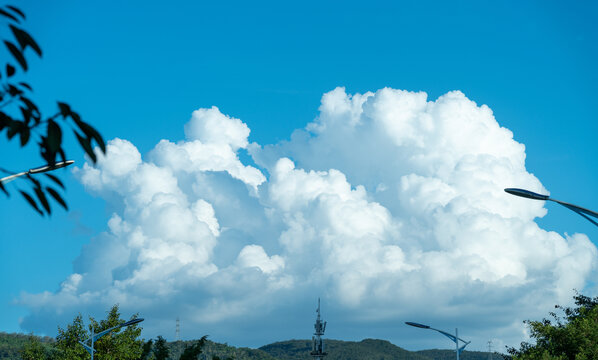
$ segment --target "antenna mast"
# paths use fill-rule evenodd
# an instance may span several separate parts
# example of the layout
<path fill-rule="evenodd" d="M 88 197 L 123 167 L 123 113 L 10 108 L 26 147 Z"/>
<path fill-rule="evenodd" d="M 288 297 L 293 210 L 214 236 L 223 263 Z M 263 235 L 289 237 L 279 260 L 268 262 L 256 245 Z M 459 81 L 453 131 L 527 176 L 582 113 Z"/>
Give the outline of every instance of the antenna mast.
<path fill-rule="evenodd" d="M 176 319 L 176 341 L 180 341 L 180 320 L 178 316 Z"/>
<path fill-rule="evenodd" d="M 327 354 L 324 349 L 323 339 L 320 337 L 324 334 L 327 322 L 321 322 L 320 305 L 320 298 L 318 298 L 317 318 L 314 326 L 315 330 L 314 336 L 312 338 L 313 345 L 312 346 L 312 351 L 310 354 L 314 360 L 322 360 Z"/>

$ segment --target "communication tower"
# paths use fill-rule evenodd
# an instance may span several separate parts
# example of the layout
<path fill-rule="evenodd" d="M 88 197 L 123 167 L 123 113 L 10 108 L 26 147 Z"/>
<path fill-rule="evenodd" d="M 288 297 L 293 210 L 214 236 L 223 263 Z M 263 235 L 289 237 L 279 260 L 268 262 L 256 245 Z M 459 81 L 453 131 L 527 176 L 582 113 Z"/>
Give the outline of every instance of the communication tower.
<path fill-rule="evenodd" d="M 326 328 L 326 322 L 321 322 L 320 305 L 320 299 L 318 298 L 317 318 L 314 326 L 315 330 L 314 336 L 312 338 L 313 345 L 312 346 L 312 352 L 309 354 L 316 360 L 322 360 L 327 354 L 324 350 L 323 338 L 322 340 L 321 336 L 325 334 L 324 333 Z"/>
<path fill-rule="evenodd" d="M 176 341 L 180 341 L 180 320 L 178 316 L 176 319 Z"/>

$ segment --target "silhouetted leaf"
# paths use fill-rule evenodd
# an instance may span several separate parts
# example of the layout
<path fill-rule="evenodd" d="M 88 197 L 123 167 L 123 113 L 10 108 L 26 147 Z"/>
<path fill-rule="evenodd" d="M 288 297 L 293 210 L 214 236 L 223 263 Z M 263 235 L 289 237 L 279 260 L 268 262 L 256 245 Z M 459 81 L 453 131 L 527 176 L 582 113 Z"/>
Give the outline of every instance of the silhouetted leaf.
<path fill-rule="evenodd" d="M 8 93 L 12 96 L 14 97 L 23 93 L 20 89 L 10 84 L 8 86 Z"/>
<path fill-rule="evenodd" d="M 7 197 L 11 196 L 10 195 L 8 192 L 5 188 L 2 182 L 0 182 L 0 190 L 4 192 Z"/>
<path fill-rule="evenodd" d="M 12 121 L 9 125 L 9 129 L 7 132 L 7 136 L 9 140 L 13 138 L 15 135 L 21 131 L 21 127 L 23 124 L 22 122 L 18 121 Z"/>
<path fill-rule="evenodd" d="M 40 181 L 36 179 L 29 174 L 26 174 L 26 176 L 36 187 L 41 189 L 41 185 Z"/>
<path fill-rule="evenodd" d="M 103 139 L 97 131 L 95 131 L 93 136 L 96 142 L 104 154 L 106 153 L 106 147 L 105 143 Z"/>
<path fill-rule="evenodd" d="M 39 113 L 37 105 L 31 101 L 31 100 L 26 97 L 22 95 L 19 98 L 21 102 L 25 103 L 27 106 L 29 108 Z"/>
<path fill-rule="evenodd" d="M 10 125 L 12 122 L 13 121 L 12 118 L 3 112 L 0 112 L 0 131 L 5 127 Z"/>
<path fill-rule="evenodd" d="M 81 122 L 81 119 L 78 113 L 74 112 L 71 112 L 70 115 L 73 120 L 77 123 L 77 122 Z"/>
<path fill-rule="evenodd" d="M 78 115 L 79 114 L 72 112 L 71 116 L 77 125 L 85 135 L 89 138 L 93 138 L 99 146 L 103 153 L 106 153 L 105 143 L 103 139 L 99 133 L 90 125 L 82 121 Z"/>
<path fill-rule="evenodd" d="M 40 140 L 38 143 L 41 157 L 48 163 L 52 162 L 51 161 L 51 156 L 48 151 L 47 138 L 47 137 L 42 135 L 41 137 L 40 135 Z"/>
<path fill-rule="evenodd" d="M 10 5 L 7 5 L 6 7 L 18 14 L 24 19 L 26 18 L 25 14 L 19 9 L 14 6 Z"/>
<path fill-rule="evenodd" d="M 57 102 L 60 112 L 63 117 L 64 118 L 68 117 L 71 113 L 71 110 L 69 105 L 65 103 L 59 102 Z"/>
<path fill-rule="evenodd" d="M 87 155 L 91 158 L 92 162 L 94 162 L 95 163 L 97 159 L 95 154 L 92 149 L 90 144 L 91 140 L 89 137 L 85 138 L 81 136 L 78 132 L 75 131 L 75 134 L 80 144 L 85 151 Z"/>
<path fill-rule="evenodd" d="M 19 98 L 21 102 L 25 104 L 30 112 L 31 116 L 35 121 L 38 125 L 41 119 L 41 115 L 39 111 L 37 106 L 30 100 L 26 97 L 21 95 Z"/>
<path fill-rule="evenodd" d="M 0 9 L 0 14 L 13 20 L 17 22 L 18 23 L 20 22 L 16 17 L 2 9 Z"/>
<path fill-rule="evenodd" d="M 66 162 L 66 156 L 64 151 L 61 147 L 58 151 L 58 155 L 59 153 L 61 157 L 61 161 Z"/>
<path fill-rule="evenodd" d="M 34 188 L 35 194 L 36 192 L 37 197 L 48 214 L 51 214 L 51 209 L 48 201 L 46 196 L 41 187 L 38 186 Z"/>
<path fill-rule="evenodd" d="M 31 118 L 31 111 L 21 106 L 18 108 L 20 108 L 23 118 L 25 125 L 28 125 Z"/>
<path fill-rule="evenodd" d="M 6 46 L 13 56 L 19 63 L 25 72 L 26 70 L 27 72 L 27 63 L 23 55 L 19 49 L 12 43 L 8 41 L 5 40 L 4 42 Z"/>
<path fill-rule="evenodd" d="M 19 191 L 22 195 L 27 201 L 40 215 L 44 215 L 42 211 L 40 210 L 38 206 L 34 200 L 30 195 L 23 191 L 19 190 Z"/>
<path fill-rule="evenodd" d="M 12 65 L 8 64 L 6 64 L 6 69 L 7 77 L 10 77 L 14 75 L 15 73 L 15 69 Z"/>
<path fill-rule="evenodd" d="M 53 175 L 49 173 L 46 173 L 44 174 L 59 186 L 63 189 L 65 189 L 65 187 L 60 179 Z"/>
<path fill-rule="evenodd" d="M 29 128 L 25 126 L 21 131 L 20 134 L 20 142 L 22 147 L 26 145 L 29 140 L 30 136 L 30 130 Z"/>
<path fill-rule="evenodd" d="M 56 153 L 61 146 L 62 140 L 62 133 L 61 129 L 55 121 L 49 119 L 48 123 L 47 134 L 47 143 L 49 147 L 49 152 Z"/>
<path fill-rule="evenodd" d="M 30 85 L 24 82 L 19 82 L 19 85 L 31 91 L 32 91 L 32 89 Z"/>
<path fill-rule="evenodd" d="M 40 47 L 35 41 L 27 32 L 12 25 L 9 26 L 13 33 L 15 37 L 21 46 L 23 51 L 28 46 L 32 48 L 41 58 L 42 52 Z"/>
<path fill-rule="evenodd" d="M 53 189 L 49 187 L 46 187 L 46 191 L 62 206 L 65 210 L 68 210 L 68 207 L 66 203 L 58 193 Z"/>

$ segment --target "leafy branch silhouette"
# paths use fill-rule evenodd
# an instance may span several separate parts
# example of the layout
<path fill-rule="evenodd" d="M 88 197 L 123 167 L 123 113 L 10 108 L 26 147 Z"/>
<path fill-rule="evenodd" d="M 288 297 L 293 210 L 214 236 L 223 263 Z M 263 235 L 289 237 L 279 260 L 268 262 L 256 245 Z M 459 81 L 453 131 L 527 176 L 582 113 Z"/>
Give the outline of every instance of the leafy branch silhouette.
<path fill-rule="evenodd" d="M 0 6 L 0 17 L 5 19 L 12 35 L 12 39 L 2 39 L 12 58 L 0 70 L 0 134 L 4 132 L 9 142 L 18 140 L 21 149 L 35 142 L 38 146 L 40 155 L 48 166 L 54 167 L 58 161 L 67 161 L 65 150 L 63 146 L 63 132 L 69 128 L 78 141 L 79 145 L 94 163 L 98 160 L 91 144 L 96 144 L 104 154 L 106 150 L 104 139 L 96 129 L 81 119 L 80 115 L 71 109 L 70 105 L 64 102 L 57 102 L 57 111 L 49 117 L 43 117 L 39 108 L 29 96 L 33 91 L 32 86 L 25 82 L 17 80 L 20 69 L 24 75 L 28 70 L 26 52 L 32 52 L 40 58 L 42 57 L 42 50 L 32 36 L 20 26 L 26 18 L 25 13 L 13 5 Z M 68 206 L 58 189 L 65 189 L 63 182 L 56 176 L 46 173 L 44 179 L 49 180 L 54 187 L 44 184 L 43 180 L 37 179 L 28 173 L 23 177 L 30 185 L 31 191 L 18 190 L 32 208 L 41 215 L 51 215 L 50 198 L 67 210 Z M 10 194 L 4 183 L 0 180 L 0 189 L 8 198 Z M 0 172 L 10 175 L 17 173 L 0 167 Z"/>

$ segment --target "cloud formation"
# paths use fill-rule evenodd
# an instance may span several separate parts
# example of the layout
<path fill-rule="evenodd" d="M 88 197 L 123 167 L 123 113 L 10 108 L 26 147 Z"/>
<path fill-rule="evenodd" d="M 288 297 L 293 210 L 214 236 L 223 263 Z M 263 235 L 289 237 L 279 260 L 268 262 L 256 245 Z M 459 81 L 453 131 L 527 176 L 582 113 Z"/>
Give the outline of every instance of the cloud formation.
<path fill-rule="evenodd" d="M 87 164 L 75 174 L 90 193 L 103 197 L 117 209 L 108 222 L 106 230 L 92 239 L 82 250 L 71 275 L 56 292 L 23 295 L 19 301 L 32 310 L 21 326 L 27 330 L 38 330 L 72 316 L 73 309 L 96 311 L 117 302 L 156 320 L 157 326 L 146 325 L 152 336 L 165 333 L 160 327 L 184 311 L 192 328 L 227 336 L 232 344 L 263 345 L 273 336 L 254 316 L 265 316 L 269 324 L 320 294 L 340 324 L 378 328 L 386 321 L 431 320 L 445 324 L 465 323 L 483 345 L 488 339 L 513 345 L 523 339 L 521 319 L 542 316 L 556 303 L 568 303 L 574 288 L 582 290 L 595 272 L 597 249 L 585 234 L 564 236 L 539 228 L 533 220 L 546 214 L 542 203 L 507 196 L 502 189 L 515 186 L 546 193 L 546 189 L 525 167 L 525 147 L 513 140 L 513 133 L 499 125 L 488 106 L 475 104 L 459 91 L 450 92 L 431 102 L 425 94 L 387 88 L 353 96 L 338 88 L 323 95 L 319 117 L 279 144 L 249 144 L 250 129 L 242 121 L 223 114 L 216 108 L 195 110 L 185 128 L 186 139 L 175 143 L 164 139 L 144 158 L 133 144 L 123 139 L 110 140 L 106 157 L 100 155 L 96 168 Z M 243 164 L 237 154 L 243 148 L 250 153 L 255 164 Z M 255 339 L 234 332 L 239 323 L 254 333 Z M 299 335 L 288 331 L 275 334 L 277 341 Z M 410 346 L 386 335 L 400 346 Z"/>

